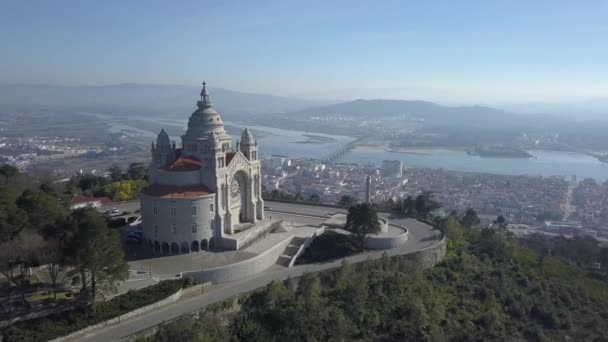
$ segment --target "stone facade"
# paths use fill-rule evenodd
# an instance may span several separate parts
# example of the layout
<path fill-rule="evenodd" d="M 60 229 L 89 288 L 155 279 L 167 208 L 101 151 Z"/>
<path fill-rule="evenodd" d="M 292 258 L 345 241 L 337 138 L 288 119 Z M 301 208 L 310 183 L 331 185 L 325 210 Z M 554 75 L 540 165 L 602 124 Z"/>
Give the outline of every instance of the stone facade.
<path fill-rule="evenodd" d="M 186 133 L 181 138 L 181 147 L 171 141 L 167 133 L 162 129 L 151 149 L 152 159 L 149 169 L 150 186 L 142 190 L 140 198 L 143 231 L 146 244 L 160 255 L 183 253 L 221 246 L 223 236 L 234 234 L 240 225 L 255 223 L 264 218 L 264 205 L 261 188 L 261 166 L 258 157 L 258 145 L 250 131 L 246 128 L 241 136 L 241 143 L 237 141 L 236 148 L 232 147 L 231 138 L 225 131 L 223 122 L 218 112 L 213 107 L 204 82 L 196 110 L 190 116 Z"/>

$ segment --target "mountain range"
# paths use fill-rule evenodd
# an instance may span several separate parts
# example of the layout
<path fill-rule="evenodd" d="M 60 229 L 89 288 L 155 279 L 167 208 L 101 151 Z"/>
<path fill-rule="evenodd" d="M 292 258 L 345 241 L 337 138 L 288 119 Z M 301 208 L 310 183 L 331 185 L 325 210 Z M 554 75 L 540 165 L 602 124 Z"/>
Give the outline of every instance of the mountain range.
<path fill-rule="evenodd" d="M 172 115 L 192 112 L 196 108 L 196 104 L 200 91 L 200 87 L 177 85 L 132 84 L 126 84 L 95 86 L 65 86 L 37 84 L 0 84 L 0 110 L 40 110 L 87 111 L 121 115 L 133 113 L 156 115 Z M 269 113 L 282 113 L 317 105 L 322 102 L 290 98 L 271 95 L 240 92 L 219 88 L 208 87 L 215 106 L 222 112 L 238 115 Z"/>
<path fill-rule="evenodd" d="M 284 117 L 288 118 L 322 116 L 333 114 L 365 118 L 371 115 L 378 117 L 405 114 L 435 121 L 459 122 L 465 121 L 482 124 L 513 124 L 515 118 L 521 124 L 537 118 L 548 118 L 548 115 L 532 115 L 528 113 L 540 113 L 566 115 L 569 120 L 608 119 L 608 99 L 565 103 L 534 103 L 504 106 L 500 109 L 484 106 L 446 106 L 427 101 L 407 100 L 355 100 L 332 104 L 332 101 L 312 100 L 234 91 L 226 89 L 209 87 L 212 100 L 220 112 L 228 117 L 244 117 L 255 114 L 258 119 Z M 200 91 L 200 87 L 179 85 L 164 85 L 127 83 L 126 84 L 91 86 L 68 86 L 37 84 L 0 84 L 0 110 L 27 111 L 52 111 L 97 112 L 120 115 L 182 116 L 193 110 Z"/>

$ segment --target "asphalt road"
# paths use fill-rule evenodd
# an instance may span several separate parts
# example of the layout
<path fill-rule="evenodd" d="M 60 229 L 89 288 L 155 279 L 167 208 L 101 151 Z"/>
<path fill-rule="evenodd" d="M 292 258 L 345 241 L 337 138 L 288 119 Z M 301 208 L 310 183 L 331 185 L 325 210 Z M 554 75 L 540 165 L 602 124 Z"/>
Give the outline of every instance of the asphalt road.
<path fill-rule="evenodd" d="M 86 336 L 73 339 L 80 341 L 115 341 L 145 329 L 176 318 L 206 306 L 265 286 L 275 280 L 284 280 L 290 277 L 296 277 L 308 272 L 317 272 L 339 267 L 342 260 L 318 264 L 300 265 L 289 268 L 272 268 L 258 275 L 248 278 L 218 286 L 200 296 L 177 302 L 143 314 L 115 325 L 108 326 L 95 331 Z M 398 225 L 407 227 L 409 231 L 409 240 L 403 245 L 398 248 L 384 251 L 374 251 L 356 255 L 346 258 L 349 262 L 354 263 L 362 262 L 367 260 L 380 258 L 385 252 L 389 255 L 403 255 L 412 253 L 431 246 L 439 240 L 440 232 L 423 223 L 411 219 L 395 218 L 390 218 L 390 222 Z M 345 210 L 344 209 L 299 205 L 273 202 L 266 205 L 273 211 L 281 211 L 283 215 L 289 216 L 290 212 L 297 212 L 305 215 L 316 216 L 322 216 Z M 294 221 L 298 221 L 298 216 L 292 214 Z M 389 214 L 381 214 L 386 218 Z"/>
<path fill-rule="evenodd" d="M 133 213 L 135 211 L 140 209 L 140 204 L 139 200 L 134 200 L 136 201 L 119 202 L 113 203 L 112 204 L 107 206 L 103 206 L 98 209 L 100 212 L 104 212 L 111 209 L 116 208 L 120 210 L 120 212 L 128 211 Z"/>

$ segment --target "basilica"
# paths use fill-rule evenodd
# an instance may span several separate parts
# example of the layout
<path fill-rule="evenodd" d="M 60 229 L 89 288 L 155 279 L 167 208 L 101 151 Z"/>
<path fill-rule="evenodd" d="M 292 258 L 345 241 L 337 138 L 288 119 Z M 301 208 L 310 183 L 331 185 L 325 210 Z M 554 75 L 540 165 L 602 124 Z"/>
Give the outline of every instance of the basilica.
<path fill-rule="evenodd" d="M 151 149 L 152 159 L 149 169 L 149 186 L 141 191 L 140 198 L 143 233 L 146 244 L 158 255 L 180 254 L 215 248 L 238 249 L 238 244 L 232 243 L 230 237 L 264 219 L 264 203 L 262 199 L 261 178 L 261 166 L 258 157 L 258 145 L 250 131 L 246 128 L 233 148 L 232 137 L 225 132 L 224 124 L 218 112 L 214 109 L 204 82 L 197 108 L 190 116 L 186 133 L 181 136 L 181 146 L 171 141 L 167 133 L 162 129 Z"/>

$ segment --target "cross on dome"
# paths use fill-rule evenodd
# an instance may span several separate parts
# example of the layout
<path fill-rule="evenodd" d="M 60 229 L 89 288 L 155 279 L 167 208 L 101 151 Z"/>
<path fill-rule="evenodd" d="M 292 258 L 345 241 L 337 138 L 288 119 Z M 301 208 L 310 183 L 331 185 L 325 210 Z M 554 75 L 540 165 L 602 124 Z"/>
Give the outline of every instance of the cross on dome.
<path fill-rule="evenodd" d="M 204 80 L 202 83 L 203 87 L 200 94 L 201 98 L 201 101 L 206 103 L 210 102 L 209 98 L 209 94 L 206 88 L 206 83 Z"/>

